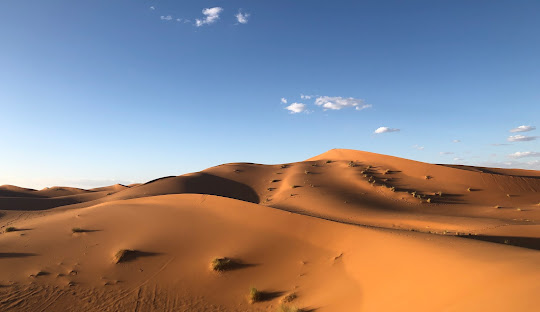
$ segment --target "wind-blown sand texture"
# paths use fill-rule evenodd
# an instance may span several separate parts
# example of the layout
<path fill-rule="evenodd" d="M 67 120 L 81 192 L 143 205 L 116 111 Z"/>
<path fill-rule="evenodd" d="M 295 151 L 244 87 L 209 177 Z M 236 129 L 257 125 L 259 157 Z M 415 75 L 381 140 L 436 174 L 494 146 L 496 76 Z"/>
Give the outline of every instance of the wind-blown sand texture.
<path fill-rule="evenodd" d="M 293 293 L 297 296 L 287 305 L 313 311 L 539 311 L 540 300 L 540 172 L 533 171 L 430 164 L 360 151 L 336 149 L 302 162 L 280 165 L 235 163 L 212 167 L 201 172 L 158 179 L 144 184 L 128 186 L 118 185 L 88 190 L 64 187 L 55 187 L 37 191 L 13 186 L 0 186 L 0 311 L 276 311 L 285 296 Z M 215 258 L 231 259 L 230 265 L 215 271 L 210 267 Z M 247 297 L 251 286 L 261 291 L 261 302 L 250 303 Z"/>

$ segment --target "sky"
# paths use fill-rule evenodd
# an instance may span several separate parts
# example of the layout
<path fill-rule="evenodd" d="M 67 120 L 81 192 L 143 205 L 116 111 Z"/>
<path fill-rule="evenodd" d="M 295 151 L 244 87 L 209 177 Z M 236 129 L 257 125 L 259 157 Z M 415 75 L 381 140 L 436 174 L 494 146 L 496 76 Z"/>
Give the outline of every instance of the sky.
<path fill-rule="evenodd" d="M 165 176 L 185 174 L 228 162 L 249 162 L 271 164 L 301 161 L 334 148 L 356 149 L 434 163 L 447 163 L 540 170 L 540 1 L 378 0 L 370 1 L 258 0 L 100 0 L 84 1 L 62 0 L 2 0 L 0 8 L 0 183 L 40 189 L 47 186 L 64 185 L 88 188 L 118 183 L 131 184 Z"/>

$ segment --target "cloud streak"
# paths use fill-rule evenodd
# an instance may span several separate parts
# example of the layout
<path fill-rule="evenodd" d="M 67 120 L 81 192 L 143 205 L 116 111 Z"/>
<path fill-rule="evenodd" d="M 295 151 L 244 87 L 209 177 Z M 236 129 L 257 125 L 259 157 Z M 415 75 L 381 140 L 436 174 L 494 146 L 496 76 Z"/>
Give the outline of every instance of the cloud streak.
<path fill-rule="evenodd" d="M 300 113 L 305 111 L 307 107 L 306 104 L 300 103 L 296 103 L 296 102 L 284 108 L 288 110 L 289 110 L 291 114 L 293 114 Z"/>
<path fill-rule="evenodd" d="M 378 127 L 374 132 L 374 134 L 378 134 L 394 132 L 398 132 L 401 130 L 396 128 L 382 127 Z"/>
<path fill-rule="evenodd" d="M 340 110 L 347 107 L 355 107 L 356 110 L 362 110 L 373 106 L 369 104 L 365 104 L 364 100 L 360 99 L 356 99 L 351 97 L 347 98 L 341 97 L 337 97 L 321 96 L 315 99 L 315 104 L 322 107 L 325 110 Z"/>
<path fill-rule="evenodd" d="M 508 155 L 509 157 L 513 158 L 517 158 L 534 157 L 540 157 L 540 152 L 534 152 L 528 151 L 526 152 L 516 152 L 512 154 Z"/>
<path fill-rule="evenodd" d="M 517 142 L 532 141 L 537 139 L 539 137 L 535 136 L 529 136 L 519 135 L 515 135 L 513 136 L 509 136 L 507 140 L 510 142 Z"/>
<path fill-rule="evenodd" d="M 209 25 L 215 23 L 219 18 L 220 13 L 224 10 L 220 7 L 214 7 L 212 8 L 206 8 L 202 10 L 203 15 L 205 15 L 205 19 L 196 19 L 196 21 L 195 26 L 200 27 L 204 25 Z"/>
<path fill-rule="evenodd" d="M 235 16 L 237 20 L 238 23 L 242 24 L 246 24 L 248 23 L 248 19 L 250 15 L 251 14 L 245 13 L 243 13 L 239 11 Z"/>
<path fill-rule="evenodd" d="M 510 132 L 514 132 L 512 133 L 519 132 L 525 132 L 535 130 L 536 128 L 535 126 L 527 125 L 529 126 L 524 125 L 520 125 L 522 126 L 519 126 L 510 130 Z"/>

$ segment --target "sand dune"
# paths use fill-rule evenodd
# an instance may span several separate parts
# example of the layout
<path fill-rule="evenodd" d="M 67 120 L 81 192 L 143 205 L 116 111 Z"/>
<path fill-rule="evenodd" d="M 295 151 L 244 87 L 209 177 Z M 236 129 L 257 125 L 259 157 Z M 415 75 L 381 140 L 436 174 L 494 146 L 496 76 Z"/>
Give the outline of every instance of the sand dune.
<path fill-rule="evenodd" d="M 540 290 L 540 173 L 536 171 L 428 164 L 379 154 L 350 150 L 332 150 L 305 161 L 280 165 L 264 165 L 245 163 L 225 164 L 187 175 L 162 178 L 142 184 L 126 186 L 120 185 L 86 190 L 64 187 L 37 191 L 10 186 L 0 186 L 1 229 L 0 240 L 0 311 L 276 311 L 287 294 L 295 293 L 297 298 L 286 304 L 310 311 L 536 311 L 540 303 L 536 295 Z M 212 259 L 230 257 L 237 266 L 223 272 L 213 272 L 209 267 Z M 251 304 L 246 299 L 250 286 L 262 291 L 262 301 Z M 121 250 L 130 250 L 130 260 L 115 264 L 114 255 Z"/>

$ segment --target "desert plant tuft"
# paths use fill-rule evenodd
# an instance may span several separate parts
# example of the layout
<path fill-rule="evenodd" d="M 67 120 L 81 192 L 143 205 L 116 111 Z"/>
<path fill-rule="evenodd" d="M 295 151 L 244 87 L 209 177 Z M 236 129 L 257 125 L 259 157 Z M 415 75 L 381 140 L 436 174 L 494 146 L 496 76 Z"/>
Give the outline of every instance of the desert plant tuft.
<path fill-rule="evenodd" d="M 470 192 L 473 190 L 469 187 L 468 189 L 467 187 L 467 191 Z"/>
<path fill-rule="evenodd" d="M 393 192 L 395 192 L 396 188 L 395 190 L 395 186 L 394 188 L 393 186 L 389 189 Z"/>
<path fill-rule="evenodd" d="M 356 164 L 352 161 L 351 160 L 348 164 L 349 167 L 356 167 Z"/>
<path fill-rule="evenodd" d="M 427 175 L 423 178 L 425 178 L 427 180 L 431 179 L 431 176 Z"/>
<path fill-rule="evenodd" d="M 310 174 L 310 171 L 306 170 L 303 172 L 306 174 Z"/>
<path fill-rule="evenodd" d="M 6 232 L 13 232 L 17 230 L 15 227 L 7 227 L 5 231 Z"/>
<path fill-rule="evenodd" d="M 136 257 L 137 251 L 129 249 L 121 249 L 114 255 L 113 260 L 116 264 L 123 262 L 128 261 Z"/>
<path fill-rule="evenodd" d="M 522 209 L 520 208 L 515 209 L 518 211 L 522 211 Z"/>
<path fill-rule="evenodd" d="M 281 300 L 282 303 L 287 303 L 291 302 L 297 298 L 297 297 L 296 293 L 292 292 L 293 293 L 290 293 L 283 297 Z"/>
<path fill-rule="evenodd" d="M 72 227 L 72 232 L 75 233 L 80 233 L 85 232 L 85 230 L 77 227 L 73 228 Z"/>
<path fill-rule="evenodd" d="M 496 204 L 495 209 L 500 209 L 502 207 L 498 205 L 497 206 Z"/>
<path fill-rule="evenodd" d="M 326 162 L 327 164 L 332 163 L 332 160 L 327 160 Z"/>
<path fill-rule="evenodd" d="M 279 167 L 282 169 L 288 168 L 288 165 L 287 164 L 283 164 Z"/>
<path fill-rule="evenodd" d="M 297 188 L 301 186 L 298 185 L 291 185 L 291 188 L 294 188 L 292 189 Z"/>
<path fill-rule="evenodd" d="M 506 194 L 506 195 L 509 199 L 511 196 L 510 194 Z"/>
<path fill-rule="evenodd" d="M 284 304 L 280 304 L 277 308 L 276 312 L 301 312 L 302 310 L 298 308 L 293 306 L 289 306 Z"/>
<path fill-rule="evenodd" d="M 384 174 L 388 174 L 391 172 L 389 171 L 391 170 L 387 169 L 382 173 Z"/>
<path fill-rule="evenodd" d="M 248 300 L 250 303 L 254 303 L 260 301 L 262 298 L 262 293 L 255 288 L 256 287 L 251 287 L 249 291 Z"/>
<path fill-rule="evenodd" d="M 437 196 L 442 197 L 443 194 L 442 191 L 440 191 L 436 193 Z"/>
<path fill-rule="evenodd" d="M 431 203 L 431 198 L 429 198 L 425 201 L 428 203 Z"/>
<path fill-rule="evenodd" d="M 224 258 L 216 258 L 212 260 L 211 265 L 211 269 L 214 271 L 225 271 L 232 268 L 234 266 L 234 262 L 230 259 L 226 257 L 222 257 Z"/>

